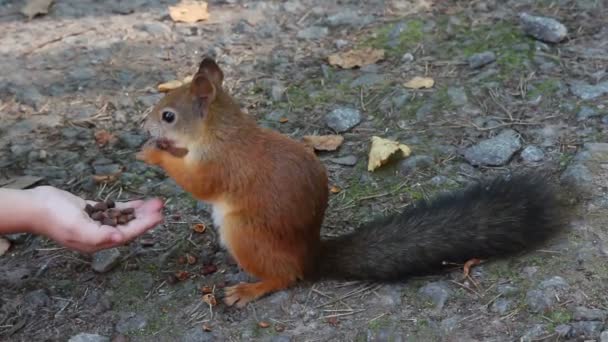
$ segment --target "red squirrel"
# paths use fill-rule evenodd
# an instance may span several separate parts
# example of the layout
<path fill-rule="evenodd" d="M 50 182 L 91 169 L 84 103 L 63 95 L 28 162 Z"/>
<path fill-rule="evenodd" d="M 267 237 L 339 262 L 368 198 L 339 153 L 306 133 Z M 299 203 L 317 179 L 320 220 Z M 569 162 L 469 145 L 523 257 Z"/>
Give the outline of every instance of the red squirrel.
<path fill-rule="evenodd" d="M 302 280 L 333 279 L 391 281 L 429 273 L 441 269 L 444 261 L 461 262 L 476 258 L 504 257 L 536 247 L 556 235 L 565 224 L 553 189 L 544 178 L 527 175 L 496 178 L 426 200 L 417 201 L 400 214 L 373 221 L 343 236 L 321 240 L 320 231 L 328 201 L 328 178 L 325 168 L 315 154 L 303 144 L 271 130 L 258 126 L 253 118 L 243 113 L 238 105 L 223 87 L 224 73 L 212 58 L 204 58 L 191 82 L 167 93 L 145 119 L 144 128 L 152 136 L 136 157 L 151 165 L 158 165 L 183 188 L 197 198 L 212 205 L 213 222 L 219 230 L 220 240 L 242 269 L 260 280 L 254 283 L 241 283 L 225 289 L 224 303 L 240 307 L 269 293 L 287 288 Z"/>

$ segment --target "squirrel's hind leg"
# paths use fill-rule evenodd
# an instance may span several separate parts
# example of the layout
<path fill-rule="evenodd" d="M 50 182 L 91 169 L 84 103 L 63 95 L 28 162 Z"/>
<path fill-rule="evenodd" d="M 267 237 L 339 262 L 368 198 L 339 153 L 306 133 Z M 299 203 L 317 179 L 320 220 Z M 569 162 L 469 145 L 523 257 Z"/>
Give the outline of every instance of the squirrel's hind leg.
<path fill-rule="evenodd" d="M 280 279 L 275 279 L 264 280 L 254 283 L 243 283 L 226 288 L 225 291 L 224 303 L 229 306 L 235 305 L 239 308 L 243 308 L 248 303 L 272 292 L 288 288 L 295 283 L 295 280 L 287 279 Z"/>

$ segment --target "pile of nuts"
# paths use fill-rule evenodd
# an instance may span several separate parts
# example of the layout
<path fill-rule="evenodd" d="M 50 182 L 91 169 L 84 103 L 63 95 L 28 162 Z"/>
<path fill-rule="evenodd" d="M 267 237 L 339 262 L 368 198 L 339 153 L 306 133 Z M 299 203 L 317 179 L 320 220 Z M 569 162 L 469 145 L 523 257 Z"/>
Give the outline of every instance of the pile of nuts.
<path fill-rule="evenodd" d="M 115 203 L 111 199 L 104 202 L 99 202 L 94 205 L 87 204 L 85 207 L 85 212 L 94 220 L 100 222 L 104 225 L 115 227 L 118 225 L 123 225 L 135 219 L 134 208 L 128 208 L 122 209 L 115 208 Z"/>

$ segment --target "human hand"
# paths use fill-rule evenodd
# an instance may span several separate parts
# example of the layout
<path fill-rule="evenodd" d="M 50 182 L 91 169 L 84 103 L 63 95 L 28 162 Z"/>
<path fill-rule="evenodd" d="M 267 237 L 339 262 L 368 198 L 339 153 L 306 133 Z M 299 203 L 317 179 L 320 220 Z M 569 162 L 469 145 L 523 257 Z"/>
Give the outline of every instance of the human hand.
<path fill-rule="evenodd" d="M 84 209 L 87 203 L 93 205 L 97 202 L 85 200 L 68 192 L 49 186 L 42 186 L 30 190 L 33 198 L 33 204 L 38 207 L 37 214 L 33 228 L 33 233 L 44 235 L 64 246 L 71 249 L 86 253 L 90 253 L 100 250 L 122 245 L 136 238 L 155 226 L 163 220 L 162 210 L 163 204 L 161 200 L 155 199 L 144 201 L 140 200 L 128 202 L 117 202 L 116 207 L 120 209 L 129 208 L 135 208 L 135 219 L 126 224 L 115 227 L 104 225 L 91 219 Z"/>

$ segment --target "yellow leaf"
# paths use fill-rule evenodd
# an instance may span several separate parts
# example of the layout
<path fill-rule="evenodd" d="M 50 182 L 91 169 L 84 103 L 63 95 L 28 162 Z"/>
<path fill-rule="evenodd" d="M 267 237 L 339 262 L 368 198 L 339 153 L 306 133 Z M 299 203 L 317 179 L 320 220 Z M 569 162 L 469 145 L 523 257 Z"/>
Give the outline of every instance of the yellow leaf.
<path fill-rule="evenodd" d="M 157 88 L 159 92 L 168 92 L 174 89 L 178 88 L 184 84 L 182 81 L 178 80 L 174 80 L 159 84 Z"/>
<path fill-rule="evenodd" d="M 30 19 L 34 18 L 35 16 L 40 15 L 47 14 L 50 7 L 54 0 L 28 0 L 26 4 L 21 8 L 21 13 Z"/>
<path fill-rule="evenodd" d="M 330 192 L 336 194 L 340 192 L 342 190 L 337 186 L 333 186 L 330 188 Z"/>
<path fill-rule="evenodd" d="M 209 15 L 206 2 L 200 1 L 187 0 L 183 0 L 174 6 L 169 6 L 169 13 L 172 20 L 176 22 L 195 23 L 199 21 L 206 20 L 209 18 Z"/>
<path fill-rule="evenodd" d="M 336 150 L 344 141 L 344 137 L 340 135 L 326 135 L 322 136 L 303 136 L 303 142 L 307 145 L 314 148 L 315 150 L 332 151 Z"/>
<path fill-rule="evenodd" d="M 427 77 L 421 77 L 417 76 L 412 79 L 404 84 L 405 87 L 413 89 L 429 88 L 433 87 L 434 83 L 434 79 Z"/>
<path fill-rule="evenodd" d="M 373 135 L 371 148 L 369 154 L 368 171 L 373 171 L 386 163 L 392 155 L 399 151 L 401 151 L 404 157 L 410 156 L 411 151 L 408 146 L 395 141 L 390 140 L 381 138 Z"/>
<path fill-rule="evenodd" d="M 339 66 L 343 68 L 348 69 L 356 67 L 361 67 L 366 65 L 373 64 L 383 59 L 384 59 L 385 53 L 386 52 L 382 49 L 364 48 L 362 49 L 354 50 L 343 52 L 333 54 L 328 57 L 329 64 Z"/>

